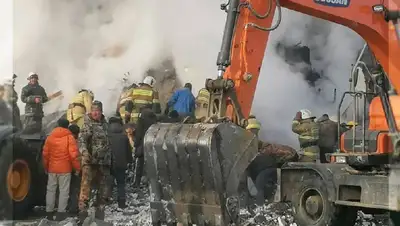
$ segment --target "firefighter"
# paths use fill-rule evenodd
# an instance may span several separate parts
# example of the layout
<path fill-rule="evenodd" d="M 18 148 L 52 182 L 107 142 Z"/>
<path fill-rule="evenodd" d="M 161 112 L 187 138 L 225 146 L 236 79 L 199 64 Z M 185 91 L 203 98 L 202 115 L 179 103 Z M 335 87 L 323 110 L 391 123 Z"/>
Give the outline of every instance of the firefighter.
<path fill-rule="evenodd" d="M 133 89 L 132 94 L 132 101 L 127 102 L 125 108 L 126 113 L 124 118 L 126 122 L 131 122 L 136 123 L 138 120 L 138 116 L 142 109 L 147 108 L 152 109 L 153 113 L 160 115 L 161 113 L 161 109 L 158 92 L 153 89 L 156 81 L 154 77 L 150 76 L 146 76 L 142 82 L 139 87 Z"/>
<path fill-rule="evenodd" d="M 208 116 L 208 109 L 210 97 L 210 92 L 205 88 L 201 88 L 203 89 L 200 89 L 196 98 L 196 108 L 195 113 L 196 119 L 200 119 Z"/>
<path fill-rule="evenodd" d="M 78 93 L 72 100 L 68 106 L 67 114 L 67 118 L 71 124 L 75 124 L 81 129 L 83 125 L 84 117 L 84 116 L 87 112 L 87 111 L 91 109 L 91 105 L 93 101 L 94 97 L 94 95 L 92 91 L 84 89 L 83 89 L 78 92 Z"/>
<path fill-rule="evenodd" d="M 317 121 L 319 128 L 319 138 L 318 142 L 320 150 L 320 158 L 322 163 L 328 163 L 325 156 L 328 153 L 333 153 L 337 142 L 338 140 L 338 124 L 330 119 L 328 115 L 329 114 L 323 114 Z"/>
<path fill-rule="evenodd" d="M 248 122 L 246 128 L 246 130 L 250 131 L 258 137 L 259 132 L 261 128 L 261 125 L 259 121 L 258 121 L 254 115 L 250 115 L 247 122 Z"/>
<path fill-rule="evenodd" d="M 123 89 L 119 98 L 119 101 L 117 105 L 117 114 L 115 115 L 118 115 L 123 119 L 127 118 L 125 116 L 125 105 L 130 101 L 132 101 L 132 95 L 133 89 L 139 87 L 134 83 L 127 87 L 126 87 Z M 124 125 L 126 123 L 128 123 L 124 120 L 123 121 Z"/>
<path fill-rule="evenodd" d="M 319 149 L 318 145 L 319 135 L 319 128 L 316 122 L 314 121 L 315 117 L 313 117 L 310 110 L 303 109 L 297 112 L 293 120 L 292 125 L 292 131 L 297 134 L 298 134 L 298 138 L 300 143 L 300 147 L 303 152 L 303 156 L 300 157 L 299 161 L 304 162 L 313 162 L 319 160 Z"/>
<path fill-rule="evenodd" d="M 38 74 L 31 72 L 28 77 L 29 83 L 22 88 L 21 95 L 21 100 L 25 105 L 25 110 L 24 129 L 26 133 L 34 133 L 41 132 L 42 128 L 42 120 L 44 116 L 43 108 L 43 104 L 48 101 L 48 97 L 45 90 L 38 82 Z"/>
<path fill-rule="evenodd" d="M 12 113 L 13 126 L 20 130 L 22 129 L 22 123 L 20 117 L 20 110 L 17 103 L 18 99 L 18 95 L 14 88 L 15 86 L 15 79 L 18 77 L 14 73 L 12 79 L 6 79 L 4 82 L 4 96 L 3 98 L 9 107 L 11 107 Z"/>
<path fill-rule="evenodd" d="M 135 149 L 136 166 L 134 183 L 134 187 L 138 188 L 140 185 L 142 179 L 144 167 L 144 146 L 143 148 L 144 142 L 144 137 L 147 131 L 150 127 L 152 125 L 156 123 L 157 123 L 157 116 L 153 111 L 152 109 L 148 108 L 143 108 L 140 113 L 139 116 L 135 133 L 134 135 L 135 141 L 134 145 Z"/>

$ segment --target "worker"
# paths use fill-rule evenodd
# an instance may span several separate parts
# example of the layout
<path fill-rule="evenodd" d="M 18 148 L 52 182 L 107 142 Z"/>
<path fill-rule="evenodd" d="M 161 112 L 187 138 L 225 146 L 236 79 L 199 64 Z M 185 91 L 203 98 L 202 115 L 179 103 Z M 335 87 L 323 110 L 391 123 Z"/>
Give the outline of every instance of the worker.
<path fill-rule="evenodd" d="M 134 183 L 134 187 L 136 188 L 140 187 L 141 182 L 143 174 L 144 164 L 144 137 L 147 131 L 153 124 L 157 123 L 157 116 L 153 111 L 152 109 L 148 108 L 143 108 L 140 113 L 135 133 L 135 150 L 136 166 Z"/>
<path fill-rule="evenodd" d="M 298 134 L 298 138 L 300 143 L 300 147 L 303 152 L 303 156 L 300 157 L 299 161 L 304 162 L 308 162 L 319 161 L 319 149 L 318 145 L 319 133 L 319 128 L 316 122 L 314 121 L 315 117 L 312 116 L 311 111 L 307 110 L 308 109 L 303 109 L 296 113 L 296 115 L 293 120 L 292 125 L 292 131 L 297 134 Z"/>
<path fill-rule="evenodd" d="M 0 85 L 0 124 L 12 124 L 12 109 L 10 105 L 4 100 L 5 98 L 5 89 L 4 85 Z"/>
<path fill-rule="evenodd" d="M 133 162 L 130 142 L 124 130 L 122 120 L 121 118 L 111 117 L 109 120 L 109 126 L 108 135 L 110 140 L 111 146 L 112 160 L 113 158 L 112 167 L 113 175 L 117 182 L 117 187 L 118 207 L 122 209 L 126 208 L 126 202 L 125 181 L 127 166 Z"/>
<path fill-rule="evenodd" d="M 184 86 L 184 88 L 176 90 L 168 101 L 165 112 L 165 115 L 168 115 L 169 111 L 170 110 L 174 110 L 178 112 L 179 116 L 183 118 L 187 116 L 194 117 L 196 104 L 194 95 L 192 93 L 192 84 L 187 82 Z"/>
<path fill-rule="evenodd" d="M 91 109 L 91 105 L 94 99 L 94 95 L 92 91 L 85 89 L 81 89 L 72 99 L 69 105 L 68 106 L 67 114 L 67 118 L 71 124 L 75 124 L 79 126 L 80 130 L 82 128 L 83 124 L 83 120 L 84 116 L 87 112 L 87 111 Z"/>
<path fill-rule="evenodd" d="M 117 105 L 117 114 L 115 115 L 119 115 L 122 119 L 125 119 L 125 105 L 130 101 L 132 101 L 132 97 L 133 89 L 138 87 L 136 83 L 134 83 L 129 86 L 124 88 L 121 93 L 119 99 L 119 101 Z M 128 123 L 124 120 L 123 121 L 124 125 L 126 123 Z"/>
<path fill-rule="evenodd" d="M 25 105 L 24 131 L 27 133 L 34 133 L 41 132 L 42 128 L 42 120 L 44 116 L 43 108 L 43 104 L 47 102 L 48 98 L 45 89 L 40 85 L 38 81 L 39 77 L 36 73 L 31 72 L 28 78 L 29 82 L 26 86 L 22 88 L 21 95 L 21 100 Z"/>
<path fill-rule="evenodd" d="M 68 127 L 69 123 L 67 119 L 58 119 L 58 125 L 50 134 L 47 138 L 43 147 L 43 166 L 48 175 L 46 199 L 46 213 L 51 216 L 53 214 L 55 206 L 56 191 L 58 186 L 59 192 L 59 198 L 56 219 L 59 220 L 63 220 L 67 217 L 66 210 L 68 203 L 70 191 L 71 177 L 72 170 L 75 169 L 75 174 L 79 174 L 81 167 L 78 158 L 79 155 L 77 143 Z"/>
<path fill-rule="evenodd" d="M 261 124 L 260 123 L 256 118 L 254 115 L 250 115 L 247 121 L 247 123 L 246 130 L 250 131 L 258 137 L 259 132 L 261 128 Z"/>
<path fill-rule="evenodd" d="M 99 101 L 94 101 L 91 106 L 90 113 L 84 116 L 84 123 L 78 138 L 79 148 L 81 155 L 82 175 L 80 196 L 79 199 L 79 217 L 82 222 L 87 216 L 88 205 L 91 189 L 91 185 L 98 188 L 95 217 L 102 220 L 104 219 L 104 210 L 109 194 L 109 187 L 107 183 L 110 177 L 111 157 L 110 142 L 107 135 L 108 125 L 103 114 L 103 104 Z"/>
<path fill-rule="evenodd" d="M 128 101 L 125 108 L 126 113 L 124 118 L 126 122 L 130 122 L 137 123 L 139 114 L 143 108 L 148 108 L 152 109 L 153 113 L 160 115 L 161 113 L 161 109 L 158 92 L 153 90 L 156 80 L 151 76 L 146 76 L 143 81 L 138 87 L 133 89 L 132 94 L 132 101 Z"/>
<path fill-rule="evenodd" d="M 18 99 L 18 95 L 16 91 L 15 90 L 15 80 L 17 77 L 17 75 L 13 74 L 12 79 L 7 79 L 3 82 L 4 88 L 4 98 L 3 98 L 7 104 L 11 107 L 12 111 L 12 115 L 13 119 L 12 118 L 13 126 L 16 128 L 20 130 L 22 129 L 22 124 L 20 116 L 20 110 L 17 103 Z"/>
<path fill-rule="evenodd" d="M 338 141 L 338 124 L 330 119 L 328 114 L 323 114 L 317 121 L 317 123 L 319 127 L 319 137 L 318 144 L 320 151 L 320 159 L 322 163 L 326 163 L 330 162 L 326 159 L 326 154 L 330 153 L 334 153 L 335 147 Z"/>
<path fill-rule="evenodd" d="M 70 196 L 68 210 L 69 213 L 73 214 L 77 214 L 78 212 L 78 205 L 79 193 L 81 181 L 80 174 L 75 173 L 71 175 Z M 70 124 L 68 128 L 77 142 L 78 142 L 78 138 L 80 130 L 80 128 L 75 124 Z"/>
<path fill-rule="evenodd" d="M 168 115 L 164 115 L 161 119 L 160 121 L 163 123 L 177 123 L 182 121 L 183 119 L 176 110 L 173 110 L 169 112 Z"/>
<path fill-rule="evenodd" d="M 200 89 L 197 96 L 195 100 L 196 102 L 196 108 L 195 113 L 196 119 L 200 119 L 204 117 L 208 117 L 208 110 L 210 98 L 210 92 L 205 88 L 201 88 L 203 89 Z"/>

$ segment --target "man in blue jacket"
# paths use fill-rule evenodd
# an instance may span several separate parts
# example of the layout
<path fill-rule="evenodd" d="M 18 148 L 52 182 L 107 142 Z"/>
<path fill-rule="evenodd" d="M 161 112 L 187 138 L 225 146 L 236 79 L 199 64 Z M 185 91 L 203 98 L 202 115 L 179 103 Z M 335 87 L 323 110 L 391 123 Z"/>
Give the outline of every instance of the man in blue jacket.
<path fill-rule="evenodd" d="M 195 107 L 195 98 L 193 94 L 192 93 L 192 84 L 190 83 L 186 83 L 182 89 L 176 90 L 174 94 L 171 97 L 167 104 L 166 112 L 167 114 L 169 110 L 173 110 L 177 111 L 180 116 L 183 117 L 189 116 L 194 117 Z"/>

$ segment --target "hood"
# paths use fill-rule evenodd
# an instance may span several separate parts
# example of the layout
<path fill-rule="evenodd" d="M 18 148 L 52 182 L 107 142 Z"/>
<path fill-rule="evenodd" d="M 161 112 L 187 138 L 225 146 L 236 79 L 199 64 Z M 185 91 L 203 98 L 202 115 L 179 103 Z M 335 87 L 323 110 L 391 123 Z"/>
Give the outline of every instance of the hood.
<path fill-rule="evenodd" d="M 60 127 L 56 127 L 51 133 L 49 136 L 52 137 L 57 138 L 61 138 L 69 135 L 73 135 L 72 134 L 69 129 L 64 128 Z"/>
<path fill-rule="evenodd" d="M 323 122 L 329 120 L 329 117 L 325 116 L 321 116 L 317 121 L 318 122 Z"/>
<path fill-rule="evenodd" d="M 109 131 L 107 132 L 112 133 L 121 133 L 125 130 L 122 129 L 124 129 L 122 125 L 118 123 L 111 123 L 109 126 Z"/>

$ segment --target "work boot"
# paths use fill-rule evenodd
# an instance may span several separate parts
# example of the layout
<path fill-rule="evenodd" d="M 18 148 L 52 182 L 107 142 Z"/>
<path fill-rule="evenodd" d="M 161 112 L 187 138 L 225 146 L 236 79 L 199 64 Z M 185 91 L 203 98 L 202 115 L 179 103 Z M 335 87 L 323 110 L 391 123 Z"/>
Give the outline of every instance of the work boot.
<path fill-rule="evenodd" d="M 118 208 L 123 209 L 125 209 L 127 207 L 125 199 L 121 199 L 119 200 L 118 201 Z"/>
<path fill-rule="evenodd" d="M 104 222 L 105 214 L 104 207 L 98 207 L 97 209 L 96 207 L 95 215 L 95 219 L 103 220 Z"/>
<path fill-rule="evenodd" d="M 52 220 L 54 220 L 54 212 L 46 212 L 46 215 L 47 219 Z"/>

